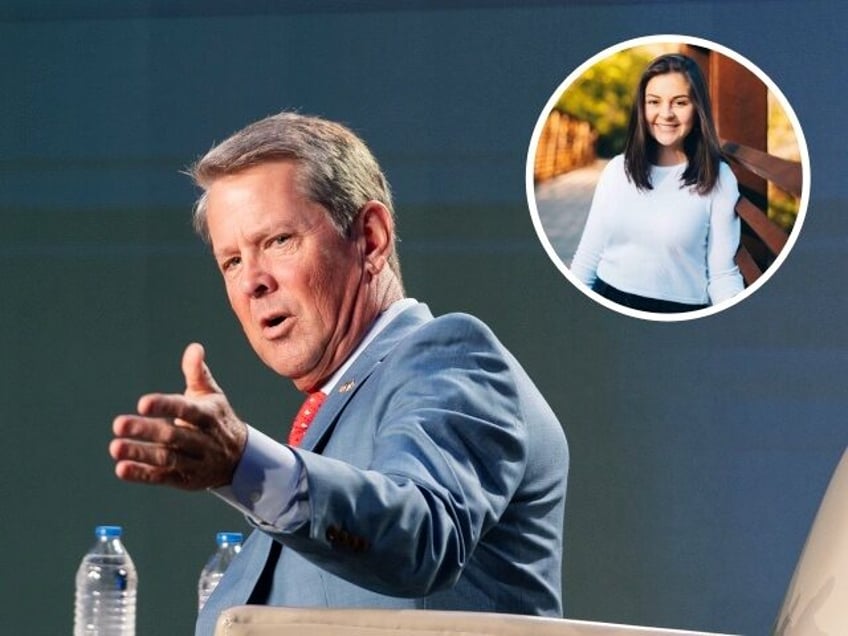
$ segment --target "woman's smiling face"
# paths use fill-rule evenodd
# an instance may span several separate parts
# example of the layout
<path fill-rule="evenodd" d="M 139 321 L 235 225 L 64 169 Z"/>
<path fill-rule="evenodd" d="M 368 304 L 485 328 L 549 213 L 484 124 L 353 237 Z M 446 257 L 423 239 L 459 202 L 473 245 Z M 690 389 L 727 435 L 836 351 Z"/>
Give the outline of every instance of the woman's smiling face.
<path fill-rule="evenodd" d="M 645 90 L 645 117 L 649 132 L 659 145 L 657 158 L 660 165 L 681 162 L 686 159 L 683 147 L 684 140 L 693 129 L 696 115 L 696 110 L 690 96 L 689 84 L 683 73 L 672 72 L 655 76 L 648 81 Z"/>

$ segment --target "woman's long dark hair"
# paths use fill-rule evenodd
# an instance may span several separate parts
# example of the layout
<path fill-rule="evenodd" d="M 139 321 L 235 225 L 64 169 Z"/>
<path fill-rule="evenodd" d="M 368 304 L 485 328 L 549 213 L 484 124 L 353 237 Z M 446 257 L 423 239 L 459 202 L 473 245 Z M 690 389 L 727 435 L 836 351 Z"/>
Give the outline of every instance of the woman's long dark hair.
<path fill-rule="evenodd" d="M 718 179 L 720 162 L 723 156 L 713 120 L 710 99 L 705 80 L 696 62 L 687 56 L 680 54 L 667 54 L 654 59 L 642 74 L 631 112 L 624 154 L 625 171 L 629 179 L 641 190 L 651 190 L 650 169 L 658 157 L 658 143 L 650 133 L 645 114 L 645 94 L 647 84 L 653 77 L 669 73 L 681 73 L 686 79 L 689 86 L 690 98 L 697 114 L 692 129 L 684 141 L 684 151 L 687 157 L 688 164 L 682 176 L 683 185 L 694 186 L 698 194 L 707 194 L 713 189 Z"/>

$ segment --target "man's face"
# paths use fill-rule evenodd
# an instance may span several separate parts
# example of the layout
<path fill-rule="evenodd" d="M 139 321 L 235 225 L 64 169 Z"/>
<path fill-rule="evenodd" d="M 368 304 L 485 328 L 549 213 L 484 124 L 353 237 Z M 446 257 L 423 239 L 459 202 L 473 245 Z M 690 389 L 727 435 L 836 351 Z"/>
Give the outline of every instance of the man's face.
<path fill-rule="evenodd" d="M 215 180 L 207 190 L 207 221 L 214 254 L 225 283 L 229 301 L 250 343 L 261 359 L 276 372 L 293 380 L 298 389 L 309 390 L 332 373 L 351 351 L 366 326 L 358 324 L 364 279 L 363 248 L 355 228 L 351 239 L 343 238 L 330 220 L 325 208 L 307 198 L 297 183 L 297 163 L 290 161 L 275 161 L 261 164 Z"/>

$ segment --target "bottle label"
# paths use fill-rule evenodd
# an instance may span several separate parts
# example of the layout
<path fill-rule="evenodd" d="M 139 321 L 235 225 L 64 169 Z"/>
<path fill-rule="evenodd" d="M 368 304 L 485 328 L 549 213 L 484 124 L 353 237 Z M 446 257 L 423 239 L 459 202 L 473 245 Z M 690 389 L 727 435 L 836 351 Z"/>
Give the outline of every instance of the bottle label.
<path fill-rule="evenodd" d="M 128 573 L 125 568 L 121 568 L 114 573 L 115 579 L 115 589 L 122 592 L 127 590 Z"/>

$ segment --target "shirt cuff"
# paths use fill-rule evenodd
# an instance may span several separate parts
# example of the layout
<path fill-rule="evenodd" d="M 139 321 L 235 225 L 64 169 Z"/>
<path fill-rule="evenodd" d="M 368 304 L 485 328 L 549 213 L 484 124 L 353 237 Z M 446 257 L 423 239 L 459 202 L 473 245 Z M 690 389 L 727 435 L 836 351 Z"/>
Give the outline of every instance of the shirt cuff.
<path fill-rule="evenodd" d="M 709 281 L 708 286 L 708 295 L 712 305 L 716 305 L 733 297 L 744 290 L 744 283 L 741 274 L 736 266 L 730 270 L 715 278 Z"/>
<path fill-rule="evenodd" d="M 252 524 L 263 530 L 274 532 L 293 532 L 309 518 L 309 506 L 306 494 L 306 481 L 301 460 L 288 446 L 281 444 L 258 430 L 248 426 L 248 438 L 243 455 L 235 470 L 232 484 L 209 490 L 215 495 L 245 515 Z"/>

